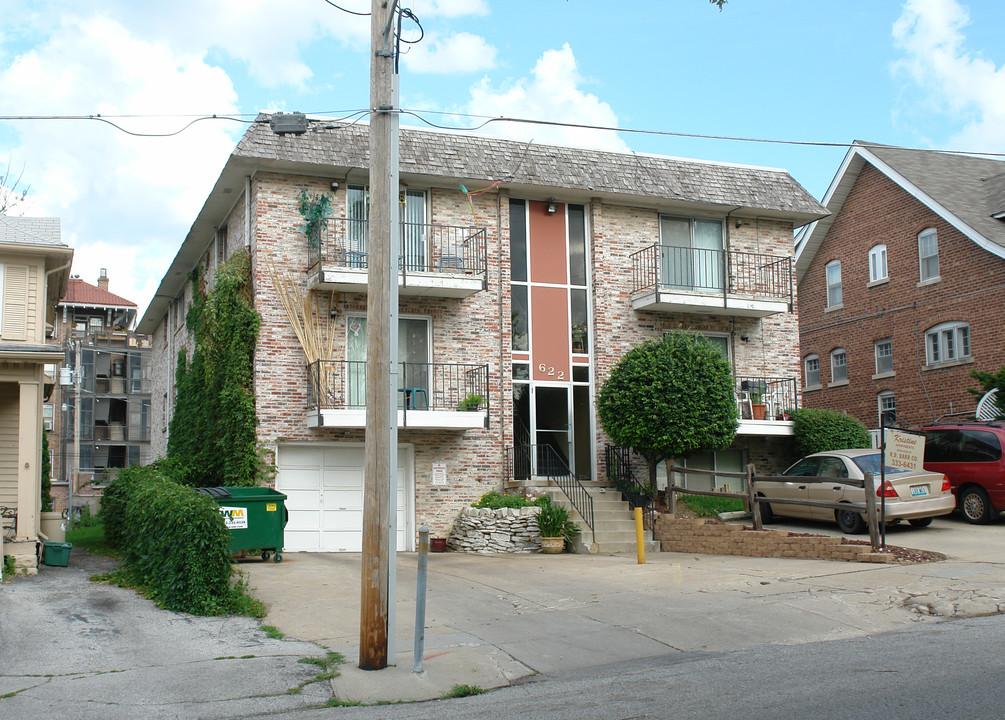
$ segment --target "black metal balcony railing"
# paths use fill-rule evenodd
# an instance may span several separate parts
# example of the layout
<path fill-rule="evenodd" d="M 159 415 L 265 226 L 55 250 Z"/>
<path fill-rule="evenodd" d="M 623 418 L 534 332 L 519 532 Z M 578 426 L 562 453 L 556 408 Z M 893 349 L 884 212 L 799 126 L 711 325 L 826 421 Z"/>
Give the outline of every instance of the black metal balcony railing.
<path fill-rule="evenodd" d="M 401 223 L 399 271 L 445 273 L 485 276 L 487 272 L 487 229 L 470 226 L 452 226 L 412 223 Z M 310 269 L 320 265 L 360 269 L 368 268 L 368 221 L 345 218 L 330 218 L 316 240 L 312 239 L 308 242 L 308 261 Z"/>
<path fill-rule="evenodd" d="M 792 257 L 743 252 L 669 246 L 657 244 L 630 254 L 633 277 L 632 292 L 648 290 L 713 293 L 751 297 L 783 298 L 791 305 L 793 300 Z"/>
<path fill-rule="evenodd" d="M 462 411 L 489 409 L 488 365 L 435 363 L 399 363 L 399 409 L 412 410 Z M 317 361 L 308 365 L 308 407 L 314 409 L 364 409 L 366 402 L 366 361 L 337 361 Z"/>
<path fill-rule="evenodd" d="M 797 378 L 781 378 L 742 376 L 737 376 L 737 397 L 739 417 L 743 419 L 783 420 L 790 419 L 789 415 L 798 409 Z"/>
<path fill-rule="evenodd" d="M 644 528 L 652 531 L 654 527 L 655 513 L 655 506 L 645 487 L 635 476 L 632 470 L 631 455 L 631 448 L 607 445 L 605 449 L 605 467 L 608 478 L 612 480 L 622 493 L 623 498 L 629 502 L 633 508 L 641 508 L 643 512 L 643 522 Z"/>

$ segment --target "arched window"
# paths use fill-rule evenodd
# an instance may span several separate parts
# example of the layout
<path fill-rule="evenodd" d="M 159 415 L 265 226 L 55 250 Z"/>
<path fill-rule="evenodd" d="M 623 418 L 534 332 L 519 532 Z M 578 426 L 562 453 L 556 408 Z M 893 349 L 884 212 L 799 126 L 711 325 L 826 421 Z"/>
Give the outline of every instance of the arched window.
<path fill-rule="evenodd" d="M 934 228 L 927 228 L 918 235 L 920 278 L 922 282 L 939 278 L 940 274 L 939 264 L 937 232 Z"/>
<path fill-rule="evenodd" d="M 839 383 L 847 381 L 847 377 L 846 354 L 844 348 L 836 348 L 830 352 L 831 368 L 831 383 Z"/>
<path fill-rule="evenodd" d="M 891 391 L 882 391 L 877 396 L 880 426 L 891 426 L 896 425 L 897 421 L 895 393 Z"/>
<path fill-rule="evenodd" d="M 805 387 L 815 387 L 820 386 L 820 378 L 819 357 L 815 354 L 810 354 L 804 360 L 804 383 Z"/>
<path fill-rule="evenodd" d="M 888 279 L 887 260 L 887 250 L 885 244 L 879 244 L 872 247 L 869 251 L 868 257 L 869 263 L 869 278 L 870 282 L 876 282 Z"/>

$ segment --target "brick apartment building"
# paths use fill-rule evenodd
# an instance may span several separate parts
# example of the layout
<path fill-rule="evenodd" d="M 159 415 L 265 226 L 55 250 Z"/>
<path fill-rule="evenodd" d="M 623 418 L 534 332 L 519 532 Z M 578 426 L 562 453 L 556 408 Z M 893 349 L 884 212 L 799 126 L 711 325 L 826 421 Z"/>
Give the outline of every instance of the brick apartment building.
<path fill-rule="evenodd" d="M 804 405 L 849 412 L 871 428 L 879 427 L 881 412 L 907 427 L 932 422 L 948 414 L 973 412 L 978 400 L 967 390 L 978 385 L 969 375 L 972 370 L 995 372 L 1005 364 L 1005 173 L 1004 161 L 861 143 L 856 143 L 848 152 L 826 194 L 824 204 L 831 214 L 804 229 L 797 239 L 796 263 L 799 291 Z"/>
<path fill-rule="evenodd" d="M 705 335 L 729 357 L 736 374 L 740 433 L 731 450 L 687 461 L 693 466 L 732 471 L 750 460 L 769 470 L 789 460 L 792 425 L 781 412 L 797 405 L 799 360 L 792 231 L 826 213 L 785 171 L 633 154 L 621 154 L 404 129 L 400 141 L 401 231 L 399 351 L 400 370 L 398 520 L 400 548 L 412 548 L 419 524 L 445 535 L 461 508 L 522 470 L 509 453 L 514 447 L 533 446 L 524 475 L 543 474 L 542 465 L 557 458 L 570 476 L 587 485 L 602 482 L 605 436 L 595 414 L 594 395 L 622 354 L 636 344 L 677 328 Z M 153 454 L 165 452 L 176 357 L 189 340 L 183 317 L 191 298 L 190 271 L 200 265 L 210 281 L 218 263 L 245 247 L 251 253 L 254 303 L 262 319 L 254 376 L 260 442 L 275 453 L 277 489 L 289 495 L 288 550 L 359 550 L 361 540 L 366 314 L 368 127 L 311 121 L 305 135 L 274 135 L 262 115 L 235 149 L 137 329 L 152 334 L 154 355 Z M 335 355 L 308 366 L 269 277 L 275 271 L 292 273 L 336 321 Z M 298 209 L 300 191 L 332 194 L 334 213 L 321 237 L 308 243 Z M 751 417 L 761 389 L 768 419 Z M 722 486 L 705 477 L 692 482 Z"/>
<path fill-rule="evenodd" d="M 64 350 L 63 369 L 53 392 L 43 409 L 45 426 L 49 432 L 54 509 L 61 511 L 67 507 L 72 489 L 75 508 L 88 503 L 95 512 L 100 490 L 113 476 L 115 469 L 150 462 L 150 338 L 134 332 L 139 313 L 135 303 L 110 292 L 108 274 L 103 268 L 94 286 L 74 275 L 69 279 L 66 292 L 56 307 L 53 337 Z"/>

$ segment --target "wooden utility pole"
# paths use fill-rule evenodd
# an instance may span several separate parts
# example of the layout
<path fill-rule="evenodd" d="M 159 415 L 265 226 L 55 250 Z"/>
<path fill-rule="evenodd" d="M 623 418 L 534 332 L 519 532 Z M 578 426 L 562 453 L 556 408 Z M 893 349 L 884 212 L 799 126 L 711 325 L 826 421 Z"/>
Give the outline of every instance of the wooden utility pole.
<path fill-rule="evenodd" d="M 366 415 L 363 534 L 361 580 L 360 669 L 375 670 L 387 667 L 389 638 L 393 641 L 394 556 L 396 549 L 392 503 L 396 504 L 397 454 L 397 345 L 398 288 L 397 283 L 398 231 L 398 106 L 393 23 L 398 0 L 371 0 L 370 147 L 370 205 L 368 231 L 367 358 L 366 367 Z"/>

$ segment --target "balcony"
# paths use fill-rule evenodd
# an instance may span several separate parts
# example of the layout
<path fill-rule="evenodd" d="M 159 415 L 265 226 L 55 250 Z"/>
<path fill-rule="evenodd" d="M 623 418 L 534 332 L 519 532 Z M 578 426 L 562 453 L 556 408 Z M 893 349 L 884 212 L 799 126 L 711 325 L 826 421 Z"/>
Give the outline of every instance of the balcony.
<path fill-rule="evenodd" d="M 465 298 L 485 289 L 487 280 L 487 232 L 485 228 L 408 223 L 402 223 L 398 266 L 399 290 L 400 295 Z M 309 283 L 312 288 L 366 293 L 367 287 L 368 245 L 368 221 L 343 218 L 331 218 L 316 240 L 308 243 L 308 259 L 311 276 Z"/>
<path fill-rule="evenodd" d="M 398 428 L 457 430 L 484 428 L 488 426 L 488 366 L 472 364 L 420 363 L 399 363 Z M 307 419 L 308 427 L 365 428 L 366 361 L 316 361 L 308 366 L 308 380 Z"/>
<path fill-rule="evenodd" d="M 663 312 L 679 312 L 750 317 L 761 317 L 791 311 L 793 303 L 792 257 L 741 252 L 670 246 L 656 244 L 630 255 L 633 275 L 632 294 L 633 309 Z"/>
<path fill-rule="evenodd" d="M 798 409 L 797 378 L 782 378 L 738 376 L 736 393 L 739 421 L 738 435 L 777 436 L 793 436 L 793 423 L 789 414 Z"/>

